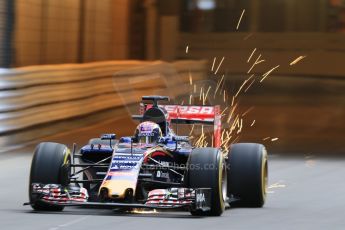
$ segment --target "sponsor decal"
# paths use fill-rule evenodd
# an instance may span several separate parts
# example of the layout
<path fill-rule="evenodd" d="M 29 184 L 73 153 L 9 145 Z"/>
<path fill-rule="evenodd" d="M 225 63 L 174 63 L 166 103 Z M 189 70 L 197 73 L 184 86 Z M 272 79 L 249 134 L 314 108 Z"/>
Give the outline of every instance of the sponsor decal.
<path fill-rule="evenodd" d="M 205 196 L 205 194 L 203 193 L 199 193 L 197 194 L 196 195 L 196 202 L 200 203 L 204 203 L 206 201 Z"/>
<path fill-rule="evenodd" d="M 136 173 L 131 171 L 112 171 L 108 173 L 108 176 L 132 176 L 136 175 Z"/>
<path fill-rule="evenodd" d="M 162 105 L 160 106 L 167 110 L 168 113 L 175 113 L 179 112 L 181 114 L 204 114 L 213 115 L 215 111 L 213 106 L 188 106 L 170 105 Z"/>
<path fill-rule="evenodd" d="M 158 178 L 163 178 L 168 179 L 169 178 L 169 174 L 170 173 L 166 172 L 157 171 L 156 176 Z"/>

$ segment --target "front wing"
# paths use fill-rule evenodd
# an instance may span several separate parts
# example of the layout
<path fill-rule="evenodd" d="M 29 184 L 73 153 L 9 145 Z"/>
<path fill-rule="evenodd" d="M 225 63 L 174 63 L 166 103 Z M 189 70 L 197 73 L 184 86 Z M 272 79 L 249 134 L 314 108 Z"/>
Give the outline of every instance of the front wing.
<path fill-rule="evenodd" d="M 31 192 L 35 199 L 23 205 L 31 205 L 38 201 L 51 205 L 62 206 L 77 206 L 93 208 L 115 209 L 118 208 L 130 208 L 153 209 L 171 209 L 175 210 L 179 209 L 184 210 L 186 209 L 191 210 L 197 210 L 206 211 L 210 210 L 211 202 L 211 188 L 198 188 L 194 189 L 188 188 L 181 188 L 159 189 L 153 190 L 148 193 L 148 197 L 145 203 L 132 203 L 110 202 L 87 202 L 88 196 L 86 189 L 73 187 L 72 189 L 69 187 L 65 187 L 55 184 L 46 184 L 48 185 L 33 183 Z"/>

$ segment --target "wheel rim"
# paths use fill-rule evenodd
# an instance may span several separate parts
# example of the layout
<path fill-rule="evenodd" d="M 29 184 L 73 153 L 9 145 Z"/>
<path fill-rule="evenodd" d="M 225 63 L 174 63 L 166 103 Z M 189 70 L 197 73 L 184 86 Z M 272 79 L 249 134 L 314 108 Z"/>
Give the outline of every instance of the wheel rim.
<path fill-rule="evenodd" d="M 266 149 L 263 149 L 263 153 L 262 168 L 262 192 L 263 200 L 265 200 L 267 191 L 265 190 L 267 190 L 268 178 L 268 172 L 267 157 L 267 153 Z"/>
<path fill-rule="evenodd" d="M 227 175 L 225 163 L 223 161 L 222 166 L 222 176 L 221 187 L 222 197 L 223 201 L 226 201 L 227 195 Z"/>

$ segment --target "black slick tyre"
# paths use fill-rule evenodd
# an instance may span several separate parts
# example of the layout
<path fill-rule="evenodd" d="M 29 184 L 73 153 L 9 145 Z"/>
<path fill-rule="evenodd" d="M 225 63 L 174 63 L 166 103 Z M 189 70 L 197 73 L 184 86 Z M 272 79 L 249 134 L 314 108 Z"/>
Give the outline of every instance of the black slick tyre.
<path fill-rule="evenodd" d="M 240 143 L 231 145 L 228 155 L 227 165 L 228 173 L 228 195 L 239 199 L 234 206 L 257 207 L 262 207 L 264 204 L 266 199 L 266 195 L 268 172 L 267 151 L 263 145 L 254 143 Z"/>
<path fill-rule="evenodd" d="M 222 154 L 218 149 L 212 148 L 195 148 L 191 153 L 188 160 L 187 166 L 188 168 L 186 174 L 186 183 L 188 187 L 193 188 L 211 188 L 211 206 L 209 211 L 191 211 L 191 215 L 206 216 L 220 216 L 223 212 L 225 208 L 225 203 L 227 192 L 227 179 L 226 166 Z"/>
<path fill-rule="evenodd" d="M 29 198 L 31 205 L 34 210 L 43 211 L 62 211 L 64 207 L 55 205 L 48 204 L 41 201 L 32 193 L 32 183 L 53 184 L 60 184 L 66 187 L 69 183 L 70 165 L 70 151 L 65 145 L 56 143 L 48 142 L 43 142 L 38 145 L 35 150 L 32 161 L 30 174 L 29 185 Z"/>

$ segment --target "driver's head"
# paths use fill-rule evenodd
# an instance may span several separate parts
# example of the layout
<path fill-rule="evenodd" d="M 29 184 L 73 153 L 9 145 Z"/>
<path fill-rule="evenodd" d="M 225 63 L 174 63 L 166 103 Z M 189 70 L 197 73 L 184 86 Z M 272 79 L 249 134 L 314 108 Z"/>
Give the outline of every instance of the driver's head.
<path fill-rule="evenodd" d="M 155 123 L 150 121 L 145 121 L 147 122 L 143 122 L 138 125 L 135 132 L 135 137 L 138 142 L 138 143 L 149 144 L 154 144 L 158 142 L 158 141 L 162 136 L 162 132 L 158 124 Z"/>

